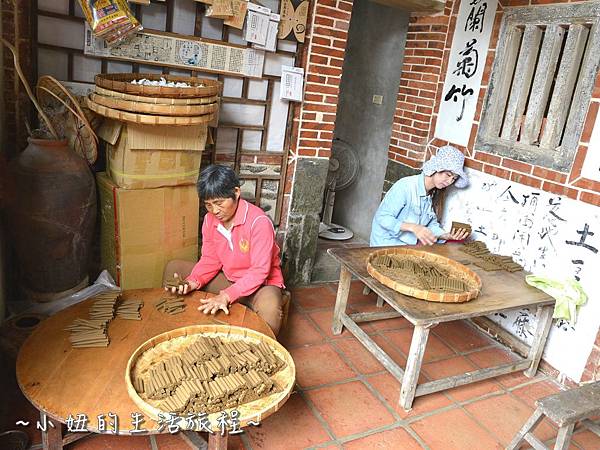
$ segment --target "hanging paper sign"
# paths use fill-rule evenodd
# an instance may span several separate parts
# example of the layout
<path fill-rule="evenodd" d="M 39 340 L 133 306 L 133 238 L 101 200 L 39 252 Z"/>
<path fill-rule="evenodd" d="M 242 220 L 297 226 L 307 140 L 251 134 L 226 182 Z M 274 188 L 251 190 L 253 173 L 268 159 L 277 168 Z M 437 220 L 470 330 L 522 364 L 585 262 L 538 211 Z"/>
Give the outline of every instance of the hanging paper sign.
<path fill-rule="evenodd" d="M 201 71 L 239 75 L 256 78 L 262 78 L 264 63 L 264 51 L 226 43 L 218 43 L 188 36 L 146 30 L 138 33 L 130 39 L 118 45 L 108 47 L 103 39 L 95 38 L 90 28 L 86 26 L 85 35 L 84 54 L 105 57 L 110 59 L 123 60 L 152 65 L 166 66 Z"/>
<path fill-rule="evenodd" d="M 233 0 L 232 3 L 233 13 L 233 17 L 224 21 L 224 24 L 237 29 L 243 29 L 243 27 L 247 11 L 248 4 L 248 0 Z"/>
<path fill-rule="evenodd" d="M 252 47 L 257 49 L 264 50 L 270 52 L 275 52 L 277 44 L 277 36 L 280 19 L 280 15 L 273 13 L 270 16 L 270 20 L 267 37 L 266 45 L 253 44 Z"/>
<path fill-rule="evenodd" d="M 248 3 L 248 7 L 246 25 L 245 40 L 249 42 L 261 45 L 266 45 L 269 27 L 271 11 L 269 8 L 263 7 L 252 3 Z"/>
<path fill-rule="evenodd" d="M 213 0 L 211 6 L 206 7 L 206 17 L 222 19 L 230 19 L 234 17 L 234 12 L 232 0 Z"/>
<path fill-rule="evenodd" d="M 298 102 L 302 102 L 304 70 L 303 68 L 287 66 L 282 66 L 282 71 L 280 87 L 280 98 Z"/>
<path fill-rule="evenodd" d="M 448 67 L 444 83 L 440 106 L 435 131 L 435 137 L 467 147 L 474 118 L 491 34 L 494 22 L 497 5 L 497 0 L 472 0 L 461 2 L 451 48 Z"/>

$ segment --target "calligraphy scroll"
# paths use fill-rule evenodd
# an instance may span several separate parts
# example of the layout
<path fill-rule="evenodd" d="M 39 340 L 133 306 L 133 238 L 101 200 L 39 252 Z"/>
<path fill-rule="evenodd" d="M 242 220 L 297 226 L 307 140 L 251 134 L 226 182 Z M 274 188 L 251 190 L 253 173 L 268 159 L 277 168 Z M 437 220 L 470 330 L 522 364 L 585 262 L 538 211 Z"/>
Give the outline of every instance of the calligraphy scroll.
<path fill-rule="evenodd" d="M 480 86 L 485 66 L 486 58 L 497 6 L 497 0 L 462 0 L 460 7 L 450 53 L 449 62 L 444 84 L 435 132 L 435 137 L 463 146 L 467 146 L 476 109 Z"/>
<path fill-rule="evenodd" d="M 554 367 L 577 382 L 580 378 L 595 340 L 600 321 L 600 303 L 598 299 L 598 274 L 600 270 L 600 211 L 598 207 L 477 171 L 467 169 L 471 185 L 465 189 L 455 189 L 447 194 L 443 225 L 448 227 L 452 221 L 471 223 L 473 238 L 485 242 L 492 252 L 510 256 L 527 270 L 536 274 L 558 279 L 570 278 L 579 281 L 588 296 L 588 302 L 581 307 L 575 325 L 562 320 L 554 320 L 544 358 Z M 489 317 L 526 343 L 532 343 L 536 323 L 535 310 L 525 308 L 517 311 L 507 311 Z M 577 351 L 565 351 L 565 349 L 577 349 Z"/>

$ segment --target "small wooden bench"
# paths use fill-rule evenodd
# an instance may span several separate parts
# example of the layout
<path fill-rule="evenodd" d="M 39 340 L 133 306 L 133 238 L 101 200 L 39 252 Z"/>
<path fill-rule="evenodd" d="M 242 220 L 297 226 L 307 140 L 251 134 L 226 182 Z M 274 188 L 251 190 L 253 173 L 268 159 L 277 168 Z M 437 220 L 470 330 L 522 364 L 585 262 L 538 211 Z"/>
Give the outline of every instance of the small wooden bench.
<path fill-rule="evenodd" d="M 568 449 L 574 428 L 577 422 L 591 431 L 600 436 L 600 425 L 589 418 L 600 415 L 600 381 L 584 386 L 555 394 L 536 401 L 536 409 L 508 446 L 507 450 L 517 449 L 525 440 L 537 450 L 549 450 L 538 438 L 533 435 L 533 430 L 546 416 L 560 427 L 554 449 Z"/>

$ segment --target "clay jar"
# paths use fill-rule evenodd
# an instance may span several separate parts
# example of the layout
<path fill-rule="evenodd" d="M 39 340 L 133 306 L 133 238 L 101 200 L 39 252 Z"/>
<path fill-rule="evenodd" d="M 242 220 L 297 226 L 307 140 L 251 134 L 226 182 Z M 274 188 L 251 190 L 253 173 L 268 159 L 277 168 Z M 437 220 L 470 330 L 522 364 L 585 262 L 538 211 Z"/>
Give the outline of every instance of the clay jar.
<path fill-rule="evenodd" d="M 96 215 L 96 192 L 94 178 L 85 160 L 68 148 L 66 140 L 30 139 L 28 147 L 16 158 L 9 163 L 8 170 L 10 180 L 7 200 L 8 222 L 10 233 L 16 252 L 22 284 L 26 292 L 42 294 L 36 300 L 53 298 L 52 293 L 62 294 L 86 284 Z"/>

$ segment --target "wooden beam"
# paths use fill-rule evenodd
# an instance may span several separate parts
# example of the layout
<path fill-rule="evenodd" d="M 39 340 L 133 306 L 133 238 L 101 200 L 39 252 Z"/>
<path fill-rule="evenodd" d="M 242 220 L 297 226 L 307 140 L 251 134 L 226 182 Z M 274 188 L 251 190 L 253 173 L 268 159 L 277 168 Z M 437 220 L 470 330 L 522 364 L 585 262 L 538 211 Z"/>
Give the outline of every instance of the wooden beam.
<path fill-rule="evenodd" d="M 486 317 L 478 317 L 470 319 L 473 324 L 497 341 L 499 342 L 518 354 L 523 357 L 527 357 L 530 349 L 527 345 L 511 334 L 496 323 Z"/>
<path fill-rule="evenodd" d="M 565 33 L 565 29 L 558 25 L 549 25 L 546 29 L 533 82 L 524 125 L 521 134 L 520 142 L 527 144 L 533 144 L 538 142 L 543 117 L 548 100 L 551 87 L 554 79 L 553 75 L 556 71 L 557 64 Z"/>
<path fill-rule="evenodd" d="M 416 396 L 420 396 L 444 390 L 503 375 L 526 369 L 532 363 L 528 360 L 521 360 L 502 365 L 478 370 L 433 381 L 420 384 L 416 387 Z"/>
<path fill-rule="evenodd" d="M 428 12 L 440 12 L 444 11 L 445 1 L 439 0 L 373 0 L 377 3 L 392 7 L 409 11 Z"/>
<path fill-rule="evenodd" d="M 537 55 L 539 51 L 542 34 L 541 28 L 536 25 L 526 25 L 524 33 L 515 71 L 509 99 L 504 118 L 504 124 L 502 129 L 501 138 L 512 142 L 516 141 L 520 130 L 522 117 L 529 92 L 536 64 Z"/>
<path fill-rule="evenodd" d="M 549 108 L 546 125 L 541 138 L 541 147 L 556 150 L 561 141 L 566 120 L 569 109 L 568 106 L 571 102 L 586 44 L 589 31 L 584 25 L 578 24 L 573 24 L 569 28 L 560 66 L 557 74 L 551 102 Z"/>

